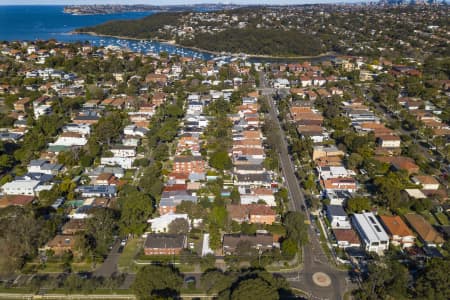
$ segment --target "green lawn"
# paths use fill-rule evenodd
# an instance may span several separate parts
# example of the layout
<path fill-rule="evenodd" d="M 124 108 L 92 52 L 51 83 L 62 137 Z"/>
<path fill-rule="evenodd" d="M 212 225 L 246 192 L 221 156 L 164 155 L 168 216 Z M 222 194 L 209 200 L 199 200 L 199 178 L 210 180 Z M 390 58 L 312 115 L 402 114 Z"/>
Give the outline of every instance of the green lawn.
<path fill-rule="evenodd" d="M 420 213 L 430 224 L 435 225 L 436 225 L 437 221 L 436 219 L 431 212 L 428 211 L 424 211 Z"/>
<path fill-rule="evenodd" d="M 124 249 L 118 261 L 118 266 L 121 271 L 127 271 L 133 268 L 134 264 L 134 260 L 136 256 L 139 252 L 142 246 L 142 242 L 139 238 L 135 238 L 130 240 L 129 240 Z"/>
<path fill-rule="evenodd" d="M 450 225 L 449 219 L 445 213 L 439 212 L 440 213 L 435 213 L 434 215 L 441 225 Z"/>
<path fill-rule="evenodd" d="M 92 271 L 92 263 L 82 262 L 78 263 L 73 263 L 71 264 L 72 268 L 72 271 L 77 272 L 83 272 Z"/>

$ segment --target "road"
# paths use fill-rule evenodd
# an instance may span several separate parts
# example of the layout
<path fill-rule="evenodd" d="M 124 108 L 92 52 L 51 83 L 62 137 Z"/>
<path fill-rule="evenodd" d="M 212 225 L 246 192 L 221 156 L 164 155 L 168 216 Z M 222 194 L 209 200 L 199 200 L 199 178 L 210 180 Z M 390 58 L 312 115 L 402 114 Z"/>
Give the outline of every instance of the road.
<path fill-rule="evenodd" d="M 120 241 L 121 243 L 120 239 L 116 240 L 110 252 L 105 260 L 100 267 L 97 268 L 93 273 L 94 276 L 107 278 L 118 271 L 117 267 L 118 261 L 119 258 L 121 253 L 119 252 L 120 246 L 121 248 Z"/>
<path fill-rule="evenodd" d="M 300 289 L 310 294 L 313 299 L 343 299 L 344 293 L 348 288 L 346 282 L 348 272 L 335 269 L 328 259 L 315 232 L 315 226 L 312 222 L 308 227 L 309 243 L 303 246 L 303 268 L 300 272 L 282 273 L 289 281 L 292 287 Z M 309 220 L 311 216 L 305 201 L 305 197 L 295 173 L 294 165 L 288 152 L 288 145 L 284 131 L 281 126 L 273 98 L 275 90 L 268 87 L 264 74 L 260 72 L 260 90 L 269 104 L 269 115 L 276 125 L 280 139 L 278 150 L 282 171 L 289 191 L 290 201 L 290 209 L 295 211 L 304 212 Z M 312 275 L 318 272 L 322 272 L 328 275 L 331 280 L 331 284 L 327 287 L 320 287 L 313 282 Z"/>

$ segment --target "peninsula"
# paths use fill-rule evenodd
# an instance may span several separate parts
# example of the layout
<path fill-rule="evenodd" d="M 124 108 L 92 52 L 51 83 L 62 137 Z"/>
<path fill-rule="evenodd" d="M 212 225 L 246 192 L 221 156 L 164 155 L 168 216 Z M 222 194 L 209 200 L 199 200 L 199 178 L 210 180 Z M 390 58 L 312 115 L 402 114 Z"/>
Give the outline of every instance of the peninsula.
<path fill-rule="evenodd" d="M 396 58 L 407 57 L 414 59 L 420 59 L 431 53 L 444 53 L 449 39 L 446 35 L 447 20 L 449 9 L 447 5 L 425 6 L 343 5 L 306 5 L 304 6 L 276 7 L 248 7 L 230 10 L 196 12 L 192 11 L 159 13 L 136 20 L 121 20 L 109 22 L 95 26 L 78 29 L 77 32 L 142 39 L 153 39 L 171 41 L 183 46 L 218 52 L 285 57 L 312 56 L 324 53 L 334 52 L 339 54 L 375 57 L 386 55 Z M 415 31 L 414 35 L 408 34 Z"/>

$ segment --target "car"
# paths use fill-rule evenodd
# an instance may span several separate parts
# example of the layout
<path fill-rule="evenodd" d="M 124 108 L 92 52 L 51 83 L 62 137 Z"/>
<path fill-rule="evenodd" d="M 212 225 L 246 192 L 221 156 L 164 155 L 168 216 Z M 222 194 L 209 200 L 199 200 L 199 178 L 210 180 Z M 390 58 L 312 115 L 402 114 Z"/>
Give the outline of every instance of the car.
<path fill-rule="evenodd" d="M 123 239 L 120 244 L 121 246 L 125 246 L 127 241 L 126 239 Z"/>
<path fill-rule="evenodd" d="M 192 276 L 188 276 L 190 277 L 186 277 L 184 280 L 185 283 L 188 284 L 195 284 L 196 282 L 196 278 Z"/>

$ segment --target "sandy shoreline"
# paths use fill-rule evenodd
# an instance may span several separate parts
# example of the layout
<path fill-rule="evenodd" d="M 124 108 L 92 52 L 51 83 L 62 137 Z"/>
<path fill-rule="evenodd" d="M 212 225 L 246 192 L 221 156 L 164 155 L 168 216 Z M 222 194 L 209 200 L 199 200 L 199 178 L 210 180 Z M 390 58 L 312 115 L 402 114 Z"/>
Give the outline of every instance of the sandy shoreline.
<path fill-rule="evenodd" d="M 71 34 L 85 34 L 100 37 L 107 37 L 121 39 L 141 41 L 141 40 L 148 41 L 155 41 L 161 43 L 184 48 L 196 51 L 201 52 L 212 54 L 218 56 L 224 55 L 222 52 L 213 51 L 199 48 L 195 47 L 186 46 L 176 43 L 172 41 L 157 39 L 158 38 L 152 39 L 148 39 L 136 38 L 124 36 L 117 36 L 113 35 L 99 34 L 95 32 L 82 32 L 72 31 Z M 323 57 L 332 56 L 338 55 L 335 53 L 329 52 L 331 53 L 325 53 L 314 56 L 277 56 L 263 55 L 240 53 L 226 53 L 225 55 L 235 56 L 240 56 L 244 55 L 250 58 L 281 60 L 286 59 L 290 60 L 301 59 L 319 59 Z"/>

